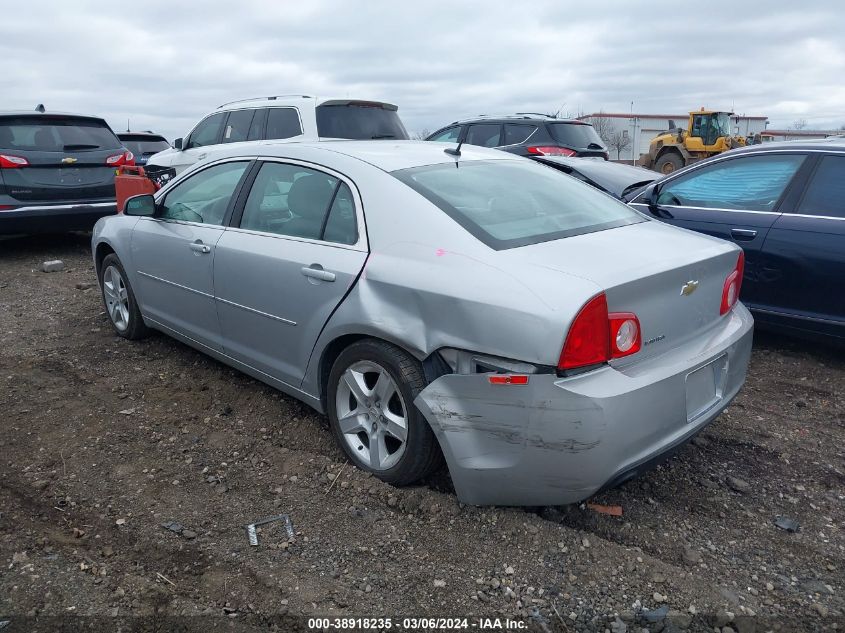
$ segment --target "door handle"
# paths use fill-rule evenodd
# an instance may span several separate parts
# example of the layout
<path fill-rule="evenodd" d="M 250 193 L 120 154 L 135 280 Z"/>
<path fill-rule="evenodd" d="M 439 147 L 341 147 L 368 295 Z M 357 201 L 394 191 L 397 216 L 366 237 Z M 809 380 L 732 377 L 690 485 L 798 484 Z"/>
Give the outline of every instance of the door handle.
<path fill-rule="evenodd" d="M 320 264 L 313 264 L 310 266 L 302 267 L 301 271 L 304 276 L 321 281 L 334 282 L 336 278 L 335 273 L 324 270 Z"/>
<path fill-rule="evenodd" d="M 190 244 L 190 249 L 195 252 L 202 254 L 207 254 L 211 252 L 211 247 L 200 242 L 195 242 Z"/>
<path fill-rule="evenodd" d="M 731 231 L 731 237 L 738 241 L 750 241 L 755 238 L 757 234 L 757 230 L 744 229 L 733 228 Z"/>

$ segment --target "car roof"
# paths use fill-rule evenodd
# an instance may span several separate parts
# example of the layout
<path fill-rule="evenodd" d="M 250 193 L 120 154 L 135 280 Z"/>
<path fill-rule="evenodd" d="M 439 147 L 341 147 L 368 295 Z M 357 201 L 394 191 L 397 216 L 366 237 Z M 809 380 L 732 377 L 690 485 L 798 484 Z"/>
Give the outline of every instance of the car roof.
<path fill-rule="evenodd" d="M 243 156 L 294 158 L 301 154 L 313 154 L 314 149 L 345 155 L 365 162 L 387 172 L 408 168 L 447 163 L 480 160 L 528 160 L 502 151 L 474 146 L 462 145 L 459 158 L 447 153 L 446 149 L 455 147 L 454 143 L 402 140 L 393 141 L 387 140 L 332 140 L 328 141 L 293 143 L 288 142 L 236 143 L 229 148 L 209 152 L 208 160 L 213 160 Z"/>
<path fill-rule="evenodd" d="M 315 107 L 323 105 L 341 105 L 353 103 L 363 103 L 378 104 L 394 111 L 399 110 L 397 105 L 384 101 L 371 99 L 354 99 L 347 97 L 321 97 L 306 95 L 282 95 L 246 98 L 232 101 L 220 105 L 216 110 L 222 111 L 243 108 L 252 108 L 276 106 L 281 107 L 294 105 L 305 100 L 313 101 Z"/>
<path fill-rule="evenodd" d="M 536 113 L 518 113 L 507 115 L 480 115 L 473 117 L 456 120 L 448 125 L 464 124 L 476 122 L 497 123 L 539 122 L 556 123 L 566 123 L 584 125 L 589 125 L 589 123 L 577 120 L 564 118 L 558 118 L 547 115 Z"/>
<path fill-rule="evenodd" d="M 822 139 L 806 140 L 783 141 L 762 143 L 738 148 L 730 152 L 731 155 L 777 150 L 833 150 L 840 151 L 845 150 L 845 137 L 839 136 L 834 136 Z"/>
<path fill-rule="evenodd" d="M 102 117 L 95 115 L 80 114 L 76 113 L 52 111 L 39 112 L 32 110 L 16 110 L 4 111 L 0 110 L 0 117 L 67 117 L 91 119 L 101 121 L 105 121 Z"/>
<path fill-rule="evenodd" d="M 162 135 L 151 131 L 124 131 L 120 132 L 116 132 L 117 138 L 121 138 L 129 136 L 138 137 L 149 137 L 164 138 Z"/>

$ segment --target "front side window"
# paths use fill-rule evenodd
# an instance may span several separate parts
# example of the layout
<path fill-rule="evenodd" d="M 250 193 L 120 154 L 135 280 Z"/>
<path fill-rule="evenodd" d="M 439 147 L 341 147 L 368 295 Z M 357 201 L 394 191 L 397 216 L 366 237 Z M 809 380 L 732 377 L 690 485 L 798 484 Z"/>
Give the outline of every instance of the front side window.
<path fill-rule="evenodd" d="M 659 189 L 657 204 L 664 205 L 759 211 L 773 211 L 783 193 L 805 158 L 799 155 L 751 155 L 718 162 L 699 169 L 671 181 Z"/>
<path fill-rule="evenodd" d="M 222 225 L 228 205 L 249 162 L 239 161 L 219 164 L 205 169 L 176 185 L 165 197 L 157 217 L 164 219 L 185 221 L 216 225 Z"/>
<path fill-rule="evenodd" d="M 230 143 L 243 141 L 247 140 L 252 120 L 256 111 L 253 109 L 239 110 L 231 111 L 227 119 L 223 134 L 222 143 Z"/>
<path fill-rule="evenodd" d="M 186 148 L 187 149 L 206 146 L 218 143 L 220 138 L 221 130 L 226 113 L 221 112 L 208 117 L 200 123 L 190 136 Z"/>
<path fill-rule="evenodd" d="M 497 124 L 475 124 L 470 126 L 466 138 L 466 144 L 487 147 L 496 147 L 500 145 L 500 133 L 501 125 Z"/>
<path fill-rule="evenodd" d="M 798 213 L 810 215 L 845 218 L 845 156 L 834 156 L 830 155 L 823 157 L 817 168 L 798 208 Z"/>
<path fill-rule="evenodd" d="M 399 170 L 391 173 L 438 207 L 470 233 L 489 246 L 497 250 L 533 244 L 647 221 L 628 206 L 572 178 L 563 177 L 556 171 L 530 161 L 518 160 L 492 160 L 449 163 Z"/>
<path fill-rule="evenodd" d="M 271 162 L 267 162 L 260 169 L 246 202 L 239 228 L 266 232 L 286 236 L 353 244 L 357 241 L 357 226 L 354 203 L 348 186 L 335 177 L 307 167 Z"/>
<path fill-rule="evenodd" d="M 448 142 L 457 143 L 461 130 L 460 126 L 454 126 L 443 131 L 436 135 L 426 140 L 437 142 Z"/>
<path fill-rule="evenodd" d="M 270 108 L 267 123 L 266 139 L 282 139 L 291 138 L 302 134 L 302 130 L 297 110 L 293 108 Z"/>

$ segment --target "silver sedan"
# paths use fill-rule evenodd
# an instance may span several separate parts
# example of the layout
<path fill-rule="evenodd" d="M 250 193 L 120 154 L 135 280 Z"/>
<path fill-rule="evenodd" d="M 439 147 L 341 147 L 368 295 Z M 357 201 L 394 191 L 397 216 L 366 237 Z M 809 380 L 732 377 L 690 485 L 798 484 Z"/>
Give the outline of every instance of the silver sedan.
<path fill-rule="evenodd" d="M 742 251 L 732 244 L 655 222 L 609 196 L 548 167 L 495 150 L 410 142 L 327 142 L 221 149 L 155 194 L 131 197 L 123 213 L 98 221 L 91 244 L 107 312 L 118 335 L 136 340 L 156 328 L 326 413 L 338 443 L 354 464 L 397 486 L 421 480 L 445 460 L 460 500 L 474 504 L 535 505 L 572 503 L 632 477 L 694 436 L 727 406 L 745 382 L 754 322 L 738 300 L 743 266 Z"/>

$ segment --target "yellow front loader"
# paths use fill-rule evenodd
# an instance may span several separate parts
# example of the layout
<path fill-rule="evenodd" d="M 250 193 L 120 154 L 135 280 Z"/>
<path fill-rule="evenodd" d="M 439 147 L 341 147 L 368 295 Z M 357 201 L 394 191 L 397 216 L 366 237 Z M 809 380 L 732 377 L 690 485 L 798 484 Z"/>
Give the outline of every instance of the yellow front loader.
<path fill-rule="evenodd" d="M 702 108 L 699 112 L 690 112 L 687 129 L 677 127 L 670 120 L 670 129 L 657 135 L 650 143 L 649 152 L 641 158 L 641 164 L 664 174 L 668 174 L 691 163 L 746 144 L 745 139 L 731 134 L 731 112 L 709 111 Z"/>

